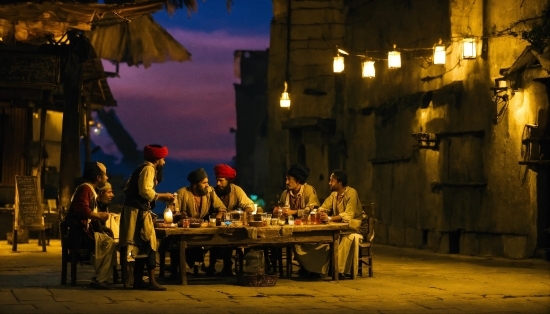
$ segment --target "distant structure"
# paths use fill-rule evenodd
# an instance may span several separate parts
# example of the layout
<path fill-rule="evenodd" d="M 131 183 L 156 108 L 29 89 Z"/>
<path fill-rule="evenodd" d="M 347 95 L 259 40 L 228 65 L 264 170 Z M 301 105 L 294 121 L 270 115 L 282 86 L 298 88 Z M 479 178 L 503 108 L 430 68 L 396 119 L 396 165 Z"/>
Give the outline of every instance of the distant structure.
<path fill-rule="evenodd" d="M 235 166 L 238 174 L 236 179 L 237 183 L 249 194 L 254 194 L 261 198 L 265 197 L 265 183 L 268 179 L 268 149 L 267 130 L 268 116 L 267 83 L 268 51 L 237 50 L 234 54 L 235 58 L 235 76 L 241 79 L 241 84 L 235 84 L 237 130 L 231 129 L 230 131 L 235 133 L 236 149 Z"/>

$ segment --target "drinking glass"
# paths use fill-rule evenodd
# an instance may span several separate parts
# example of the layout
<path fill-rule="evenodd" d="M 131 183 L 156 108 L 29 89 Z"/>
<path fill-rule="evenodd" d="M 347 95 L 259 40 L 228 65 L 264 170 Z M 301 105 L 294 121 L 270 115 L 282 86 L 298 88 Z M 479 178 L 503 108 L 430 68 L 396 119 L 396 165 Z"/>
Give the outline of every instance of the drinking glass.
<path fill-rule="evenodd" d="M 212 227 L 216 227 L 216 215 L 210 215 L 209 218 L 209 226 Z"/>
<path fill-rule="evenodd" d="M 311 225 L 317 224 L 316 213 L 310 213 L 309 218 L 309 224 L 313 224 Z"/>
<path fill-rule="evenodd" d="M 231 213 L 225 213 L 225 218 L 224 225 L 225 223 L 226 227 L 230 227 L 228 226 L 231 225 L 232 221 L 232 217 Z"/>

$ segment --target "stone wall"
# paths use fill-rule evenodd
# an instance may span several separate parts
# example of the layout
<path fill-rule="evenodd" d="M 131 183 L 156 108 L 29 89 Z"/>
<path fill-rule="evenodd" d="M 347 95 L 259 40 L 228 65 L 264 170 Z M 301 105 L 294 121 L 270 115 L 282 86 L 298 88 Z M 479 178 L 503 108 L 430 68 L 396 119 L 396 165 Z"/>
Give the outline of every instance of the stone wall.
<path fill-rule="evenodd" d="M 291 2 L 290 79 L 292 107 L 286 116 L 277 105 L 285 75 L 280 66 L 285 59 L 286 32 L 283 25 L 288 7 L 287 1 L 274 1 L 275 14 L 270 51 L 270 112 L 277 116 L 270 129 L 270 164 L 276 173 L 284 173 L 284 165 L 297 160 L 296 149 L 304 144 L 308 152 L 314 151 L 315 158 L 306 153 L 307 164 L 315 175 L 309 179 L 323 199 L 329 193 L 319 175 L 328 173 L 335 165 L 348 171 L 350 185 L 357 189 L 362 201 L 375 203 L 378 221 L 376 242 L 392 245 L 423 248 L 441 252 L 521 258 L 533 255 L 537 244 L 537 225 L 548 201 L 540 198 L 548 188 L 546 172 L 520 165 L 525 149 L 522 140 L 526 123 L 542 124 L 548 113 L 548 94 L 544 84 L 532 78 L 548 75 L 538 68 L 523 71 L 523 86 L 512 94 L 506 108 L 494 101 L 492 88 L 500 70 L 511 66 L 525 50 L 527 42 L 502 31 L 517 21 L 539 16 L 550 1 L 523 2 L 515 0 L 385 1 L 295 1 Z M 281 122 L 306 116 L 334 119 L 335 127 L 332 133 L 315 130 L 287 131 L 278 127 Z M 336 45 L 350 53 L 345 60 L 345 73 L 333 75 L 331 67 Z M 462 59 L 462 38 L 475 36 L 478 56 L 474 59 Z M 440 40 L 446 45 L 446 65 L 433 65 L 431 47 Z M 387 69 L 387 53 L 394 45 L 402 52 L 402 68 Z M 361 63 L 366 57 L 375 60 L 376 78 L 361 78 Z M 425 148 L 413 137 L 412 133 L 428 133 L 439 141 L 437 147 Z M 323 95 L 311 96 L 301 92 L 308 88 L 323 91 Z M 517 24 L 526 29 L 533 20 Z"/>

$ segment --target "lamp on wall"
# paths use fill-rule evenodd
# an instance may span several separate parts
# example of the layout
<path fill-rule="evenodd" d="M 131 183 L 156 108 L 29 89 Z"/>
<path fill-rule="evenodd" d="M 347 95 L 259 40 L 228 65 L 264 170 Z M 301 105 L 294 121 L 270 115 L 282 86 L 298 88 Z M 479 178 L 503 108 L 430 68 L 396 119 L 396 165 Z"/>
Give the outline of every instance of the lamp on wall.
<path fill-rule="evenodd" d="M 506 112 L 508 108 L 508 104 L 510 100 L 514 95 L 514 92 L 509 93 L 509 83 L 505 77 L 495 78 L 495 87 L 490 88 L 493 93 L 492 100 L 495 105 L 497 110 L 497 114 L 493 120 L 494 123 L 497 124 L 501 121 L 503 116 Z"/>
<path fill-rule="evenodd" d="M 340 53 L 347 55 L 349 55 L 349 53 L 341 49 L 338 49 L 337 47 L 337 54 L 334 58 L 333 65 L 333 72 L 336 73 L 340 73 L 344 71 L 344 57 L 339 55 L 341 54 Z"/>
<path fill-rule="evenodd" d="M 362 77 L 365 78 L 374 78 L 375 76 L 375 72 L 374 61 L 364 61 L 362 64 Z"/>
<path fill-rule="evenodd" d="M 395 50 L 396 49 L 396 45 L 394 43 L 393 49 L 394 47 L 394 50 L 388 52 L 388 67 L 389 69 L 400 68 L 401 66 L 401 54 L 400 52 Z"/>
<path fill-rule="evenodd" d="M 463 59 L 475 59 L 476 57 L 476 45 L 475 38 L 473 37 L 465 37 L 463 40 Z"/>
<path fill-rule="evenodd" d="M 446 62 L 446 52 L 445 45 L 443 45 L 441 39 L 440 39 L 438 44 L 435 45 L 433 51 L 433 64 L 439 64 L 444 65 Z"/>
<path fill-rule="evenodd" d="M 289 93 L 287 91 L 288 85 L 286 81 L 284 83 L 284 90 L 280 98 L 280 107 L 283 108 L 290 108 L 291 101 L 289 97 Z"/>

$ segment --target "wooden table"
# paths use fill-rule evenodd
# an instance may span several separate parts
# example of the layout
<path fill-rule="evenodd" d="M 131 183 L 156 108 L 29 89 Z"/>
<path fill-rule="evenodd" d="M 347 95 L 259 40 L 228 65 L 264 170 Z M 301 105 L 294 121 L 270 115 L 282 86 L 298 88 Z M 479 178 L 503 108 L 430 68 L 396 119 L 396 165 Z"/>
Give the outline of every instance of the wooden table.
<path fill-rule="evenodd" d="M 180 283 L 187 286 L 185 249 L 189 247 L 206 246 L 246 247 L 311 243 L 325 243 L 330 245 L 332 260 L 332 279 L 338 282 L 338 249 L 341 231 L 348 231 L 349 227 L 347 223 L 328 223 L 330 224 L 312 225 L 295 225 L 255 227 L 228 227 L 222 226 L 218 227 L 196 228 L 156 228 L 157 238 L 169 237 L 180 242 Z"/>

